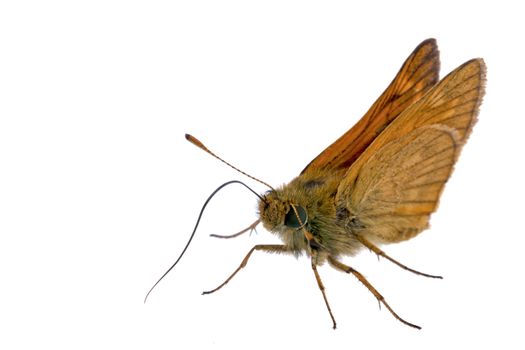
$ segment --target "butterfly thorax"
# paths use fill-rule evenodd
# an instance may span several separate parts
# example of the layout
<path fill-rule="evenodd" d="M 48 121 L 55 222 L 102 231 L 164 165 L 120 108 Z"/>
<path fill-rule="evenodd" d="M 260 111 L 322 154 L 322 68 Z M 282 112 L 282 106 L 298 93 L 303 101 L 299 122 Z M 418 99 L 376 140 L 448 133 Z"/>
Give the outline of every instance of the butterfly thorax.
<path fill-rule="evenodd" d="M 267 230 L 278 235 L 284 243 L 297 255 L 304 253 L 310 254 L 312 247 L 319 250 L 322 256 L 353 255 L 359 250 L 360 246 L 351 230 L 337 214 L 335 199 L 342 174 L 336 173 L 328 174 L 319 172 L 297 177 L 288 184 L 267 193 L 263 196 L 263 200 L 259 201 L 259 213 L 262 224 Z M 314 241 L 310 241 L 312 236 Z"/>

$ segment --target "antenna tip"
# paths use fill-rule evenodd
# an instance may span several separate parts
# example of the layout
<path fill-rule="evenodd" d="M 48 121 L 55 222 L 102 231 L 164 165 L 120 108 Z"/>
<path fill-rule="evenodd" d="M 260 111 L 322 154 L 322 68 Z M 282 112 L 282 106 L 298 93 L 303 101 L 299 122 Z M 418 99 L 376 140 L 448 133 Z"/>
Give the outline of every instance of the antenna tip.
<path fill-rule="evenodd" d="M 196 138 L 193 136 L 189 134 L 185 134 L 185 136 L 186 140 L 187 140 L 196 146 L 204 150 L 209 152 L 202 142 L 201 142 Z"/>

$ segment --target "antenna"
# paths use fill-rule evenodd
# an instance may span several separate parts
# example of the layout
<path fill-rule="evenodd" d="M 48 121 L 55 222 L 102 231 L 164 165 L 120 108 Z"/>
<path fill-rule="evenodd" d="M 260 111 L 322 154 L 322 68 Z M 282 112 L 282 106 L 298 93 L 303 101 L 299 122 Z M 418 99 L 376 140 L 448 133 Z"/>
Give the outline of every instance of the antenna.
<path fill-rule="evenodd" d="M 227 162 L 215 154 L 206 147 L 203 143 L 193 136 L 189 134 L 185 134 L 185 138 L 190 142 L 201 149 L 230 167 L 244 175 L 268 187 L 273 190 L 274 190 L 274 188 L 265 182 L 254 177 L 248 174 Z"/>
<path fill-rule="evenodd" d="M 207 199 L 202 207 L 193 230 L 188 241 L 177 259 L 171 266 L 157 281 L 150 289 L 146 295 L 144 301 L 145 304 L 148 298 L 148 297 L 153 290 L 168 273 L 176 266 L 183 256 L 188 248 L 196 232 L 205 209 L 212 198 L 224 187 L 234 183 L 241 184 L 262 200 L 264 199 L 256 192 L 248 186 L 240 181 L 236 180 L 232 180 L 225 183 L 220 186 L 214 191 L 212 193 Z M 258 219 L 252 226 L 259 223 Z"/>

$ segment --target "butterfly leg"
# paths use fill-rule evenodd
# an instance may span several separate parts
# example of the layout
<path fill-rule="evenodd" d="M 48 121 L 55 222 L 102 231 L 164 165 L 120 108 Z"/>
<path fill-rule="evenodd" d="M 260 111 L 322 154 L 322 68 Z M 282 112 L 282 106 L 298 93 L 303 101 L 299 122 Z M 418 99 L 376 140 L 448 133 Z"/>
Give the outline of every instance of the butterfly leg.
<path fill-rule="evenodd" d="M 292 252 L 287 246 L 283 245 L 255 245 L 247 254 L 237 269 L 220 285 L 213 290 L 207 291 L 202 292 L 203 295 L 208 294 L 215 292 L 220 289 L 224 286 L 243 268 L 247 265 L 249 259 L 253 252 L 257 250 L 272 253 L 290 253 Z"/>
<path fill-rule="evenodd" d="M 421 327 L 406 321 L 396 314 L 393 310 L 388 304 L 385 300 L 383 296 L 373 287 L 363 275 L 354 269 L 342 263 L 330 256 L 328 258 L 328 263 L 336 269 L 346 273 L 352 274 L 373 294 L 377 300 L 385 306 L 395 318 L 406 325 L 414 328 L 421 329 Z"/>
<path fill-rule="evenodd" d="M 333 329 L 336 329 L 336 322 L 332 312 L 327 298 L 325 292 L 325 288 L 323 284 L 319 274 L 317 270 L 317 264 L 318 254 L 317 250 L 312 250 L 311 253 L 311 266 L 315 276 L 318 286 L 322 293 L 323 298 L 328 311 L 333 323 Z"/>
<path fill-rule="evenodd" d="M 361 236 L 358 235 L 357 238 L 363 245 L 379 256 L 383 257 L 402 268 L 415 274 L 427 277 L 432 278 L 442 279 L 444 277 L 440 276 L 427 274 L 410 268 L 392 258 L 385 253 L 379 248 Z"/>
<path fill-rule="evenodd" d="M 224 235 L 210 234 L 211 237 L 228 239 L 230 238 L 234 238 L 239 236 L 246 232 L 250 231 L 250 233 L 255 230 L 256 230 L 256 227 L 260 222 L 262 220 L 258 219 L 246 228 L 234 234 L 228 235 Z"/>

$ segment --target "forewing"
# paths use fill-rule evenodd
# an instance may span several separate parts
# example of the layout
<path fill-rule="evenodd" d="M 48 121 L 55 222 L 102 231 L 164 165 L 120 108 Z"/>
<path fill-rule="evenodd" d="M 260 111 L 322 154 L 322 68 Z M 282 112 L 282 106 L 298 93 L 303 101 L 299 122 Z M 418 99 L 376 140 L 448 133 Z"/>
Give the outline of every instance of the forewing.
<path fill-rule="evenodd" d="M 437 83 L 439 76 L 439 54 L 435 39 L 427 39 L 418 46 L 407 59 L 393 81 L 363 117 L 349 130 L 308 164 L 301 174 L 307 173 L 313 170 L 326 170 L 348 168 L 380 133 L 404 110 L 418 100 L 433 86 Z"/>
<path fill-rule="evenodd" d="M 398 242 L 412 237 L 426 228 L 431 213 L 435 211 L 444 185 L 451 173 L 460 148 L 458 131 L 445 126 L 426 126 L 415 130 L 400 138 L 390 142 L 369 158 L 363 167 L 351 191 L 347 193 L 347 200 L 341 204 L 348 212 L 348 225 L 352 226 L 353 232 L 373 241 L 380 243 Z"/>
<path fill-rule="evenodd" d="M 482 59 L 473 59 L 458 67 L 444 78 L 421 99 L 412 105 L 402 113 L 379 135 L 351 166 L 340 185 L 340 190 L 352 185 L 359 174 L 361 168 L 373 154 L 386 144 L 409 133 L 419 127 L 438 124 L 446 126 L 456 130 L 458 134 L 458 143 L 464 144 L 475 123 L 484 92 L 485 73 L 486 69 Z"/>

